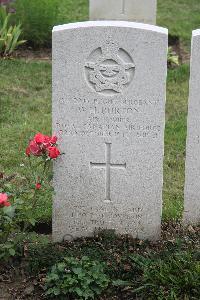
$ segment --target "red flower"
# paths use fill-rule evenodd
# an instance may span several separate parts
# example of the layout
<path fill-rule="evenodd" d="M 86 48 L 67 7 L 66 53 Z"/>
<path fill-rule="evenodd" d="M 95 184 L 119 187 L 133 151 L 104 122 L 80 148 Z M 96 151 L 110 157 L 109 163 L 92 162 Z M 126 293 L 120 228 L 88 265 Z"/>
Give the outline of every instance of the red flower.
<path fill-rule="evenodd" d="M 34 136 L 34 140 L 37 144 L 41 144 L 45 142 L 45 136 L 43 134 L 39 133 L 38 133 Z"/>
<path fill-rule="evenodd" d="M 38 191 L 41 187 L 41 183 L 36 183 L 35 187 Z"/>
<path fill-rule="evenodd" d="M 42 155 L 42 151 L 39 145 L 33 140 L 29 143 L 30 152 L 35 156 L 40 156 Z"/>
<path fill-rule="evenodd" d="M 46 135 L 40 134 L 42 133 L 38 133 L 35 135 L 33 140 L 38 144 L 45 144 L 54 143 L 50 140 L 55 137 L 53 137 Z"/>
<path fill-rule="evenodd" d="M 2 203 L 8 200 L 8 197 L 6 193 L 0 193 L 0 203 Z"/>
<path fill-rule="evenodd" d="M 0 193 L 0 208 L 1 208 L 5 206 L 10 206 L 11 205 L 9 201 L 8 202 L 8 198 L 7 194 L 4 193 Z"/>
<path fill-rule="evenodd" d="M 26 149 L 26 155 L 29 156 L 32 154 L 32 155 L 37 156 L 47 155 L 51 158 L 56 158 L 60 155 L 60 151 L 56 148 L 57 137 L 55 135 L 53 136 L 44 135 L 41 133 L 37 133 L 31 141 Z"/>
<path fill-rule="evenodd" d="M 42 148 L 44 152 L 46 152 L 48 148 L 52 145 L 51 141 L 51 137 L 49 136 L 44 136 L 44 143 L 42 144 Z"/>
<path fill-rule="evenodd" d="M 58 148 L 54 146 L 52 146 L 48 148 L 48 152 L 50 152 L 48 154 L 50 158 L 55 159 L 60 155 L 60 152 Z"/>

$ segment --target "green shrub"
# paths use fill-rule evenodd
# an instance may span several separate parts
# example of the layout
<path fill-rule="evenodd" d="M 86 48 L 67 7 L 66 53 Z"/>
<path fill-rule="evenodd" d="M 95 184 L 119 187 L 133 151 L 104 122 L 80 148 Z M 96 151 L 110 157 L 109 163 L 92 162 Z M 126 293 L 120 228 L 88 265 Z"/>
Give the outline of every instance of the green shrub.
<path fill-rule="evenodd" d="M 109 278 L 104 272 L 104 264 L 97 261 L 93 261 L 85 256 L 80 260 L 72 257 L 66 258 L 61 262 L 53 266 L 51 272 L 47 275 L 46 282 L 46 294 L 55 299 L 58 295 L 60 300 L 64 296 L 72 296 L 77 297 L 80 299 L 94 299 L 95 295 L 100 295 L 108 286 L 109 282 Z"/>
<path fill-rule="evenodd" d="M 6 9 L 4 6 L 0 7 L 0 55 L 6 56 L 10 55 L 15 51 L 17 47 L 26 42 L 23 40 L 19 40 L 19 38 L 22 32 L 20 24 L 12 26 L 9 24 L 10 20 L 11 14 L 7 14 Z"/>
<path fill-rule="evenodd" d="M 58 14 L 59 10 L 59 0 L 15 0 L 17 1 L 13 4 L 16 10 L 15 19 L 20 21 L 23 25 L 23 35 L 26 40 L 33 46 L 50 46 L 51 42 L 51 34 L 53 26 L 57 23 Z"/>
<path fill-rule="evenodd" d="M 192 254 L 189 252 L 179 252 L 174 254 L 168 255 L 164 258 L 152 259 L 148 259 L 141 256 L 132 256 L 133 263 L 138 266 L 142 272 L 137 284 L 137 288 L 135 289 L 135 293 L 143 299 L 153 300 L 157 299 L 162 300 L 198 300 L 200 293 L 200 258 L 198 253 Z"/>
<path fill-rule="evenodd" d="M 39 273 L 42 269 L 45 269 L 50 270 L 52 266 L 53 265 L 57 263 L 61 260 L 67 255 L 61 251 L 59 251 L 59 249 L 56 245 L 51 243 L 50 241 L 45 241 L 44 239 L 44 243 L 42 240 L 38 241 L 38 237 L 36 241 L 37 242 L 28 242 L 28 254 L 27 252 L 28 258 L 28 263 L 27 270 L 31 275 L 35 275 Z"/>

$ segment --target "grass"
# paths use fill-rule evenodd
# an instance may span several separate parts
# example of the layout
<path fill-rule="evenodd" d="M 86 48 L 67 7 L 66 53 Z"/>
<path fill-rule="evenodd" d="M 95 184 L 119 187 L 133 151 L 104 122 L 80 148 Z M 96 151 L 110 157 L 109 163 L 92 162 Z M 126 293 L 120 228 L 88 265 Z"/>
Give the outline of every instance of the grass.
<path fill-rule="evenodd" d="M 40 130 L 47 130 L 49 134 L 51 130 L 51 117 L 50 119 L 51 111 L 51 70 L 49 63 L 35 62 L 28 63 L 21 60 L 0 60 L 0 66 L 1 70 L 0 79 L 1 89 L 0 93 L 1 97 L 1 119 L 2 133 L 5 129 L 7 134 L 5 136 L 7 140 L 4 144 L 6 157 L 9 161 L 9 164 L 13 165 L 17 165 L 20 157 L 19 153 L 24 149 L 25 143 L 31 133 Z M 15 146 L 10 154 L 12 154 L 12 159 L 7 153 L 11 147 L 11 145 Z M 21 148 L 16 151 L 16 146 Z"/>
<path fill-rule="evenodd" d="M 188 88 L 189 76 L 189 65 L 183 65 L 176 69 L 168 72 L 167 91 L 166 116 L 165 143 L 164 175 L 164 188 L 163 193 L 164 197 L 163 216 L 164 219 L 180 219 L 183 209 L 184 174 L 185 166 L 185 155 L 186 133 L 187 111 Z"/>
<path fill-rule="evenodd" d="M 77 1 L 71 0 L 61 0 L 60 5 L 59 16 L 58 18 L 60 23 L 65 23 L 76 22 L 87 21 L 89 17 L 89 0 L 75 0 Z"/>
<path fill-rule="evenodd" d="M 157 25 L 165 27 L 169 29 L 169 34 L 179 37 L 182 42 L 188 47 L 190 46 L 191 36 L 191 32 L 195 29 L 200 28 L 200 11 L 199 0 L 158 0 L 158 6 Z"/>
<path fill-rule="evenodd" d="M 23 165 L 25 156 L 24 154 L 29 138 L 39 131 L 49 134 L 51 133 L 51 66 L 49 63 L 37 62 L 27 62 L 20 60 L 0 60 L 0 129 L 1 147 L 0 172 L 5 172 L 6 174 L 23 173 Z M 48 193 L 41 193 L 40 207 L 39 207 L 36 214 L 37 219 L 46 220 L 51 220 L 51 195 Z"/>

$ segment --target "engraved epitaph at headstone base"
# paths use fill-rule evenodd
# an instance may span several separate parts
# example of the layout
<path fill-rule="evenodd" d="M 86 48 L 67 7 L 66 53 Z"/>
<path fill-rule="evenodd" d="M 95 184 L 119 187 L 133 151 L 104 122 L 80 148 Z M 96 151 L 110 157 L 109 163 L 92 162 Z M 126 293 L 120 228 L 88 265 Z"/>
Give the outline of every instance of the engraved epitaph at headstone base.
<path fill-rule="evenodd" d="M 54 164 L 54 183 L 55 193 L 53 209 L 53 237 L 55 241 L 93 235 L 95 230 L 104 229 L 115 229 L 118 233 L 127 234 L 140 238 L 157 239 L 160 233 L 162 200 L 165 102 L 167 59 L 167 30 L 149 25 L 127 22 L 102 21 L 70 24 L 55 27 L 53 31 L 53 131 L 60 136 L 61 148 L 64 153 Z"/>
<path fill-rule="evenodd" d="M 184 224 L 200 224 L 200 30 L 194 30 L 193 33 L 192 42 L 190 82 L 190 92 L 188 108 L 188 123 L 186 158 L 185 181 L 185 190 L 184 213 Z"/>
<path fill-rule="evenodd" d="M 90 10 L 90 20 L 117 20 L 132 21 L 144 23 L 156 25 L 157 0 L 89 0 Z"/>

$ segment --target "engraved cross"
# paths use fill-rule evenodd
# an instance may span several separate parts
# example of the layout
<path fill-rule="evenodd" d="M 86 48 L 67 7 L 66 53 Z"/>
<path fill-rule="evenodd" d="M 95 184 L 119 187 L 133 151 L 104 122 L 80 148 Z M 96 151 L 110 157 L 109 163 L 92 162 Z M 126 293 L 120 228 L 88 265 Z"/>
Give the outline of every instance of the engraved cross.
<path fill-rule="evenodd" d="M 111 143 L 105 143 L 105 150 L 106 162 L 104 163 L 96 163 L 90 162 L 90 166 L 93 168 L 104 169 L 105 167 L 105 202 L 110 202 L 111 200 L 110 186 L 111 184 L 111 169 L 126 169 L 126 163 L 122 164 L 115 164 L 111 163 Z"/>
<path fill-rule="evenodd" d="M 121 13 L 123 16 L 125 13 L 125 1 L 127 0 L 122 0 L 122 4 Z"/>

